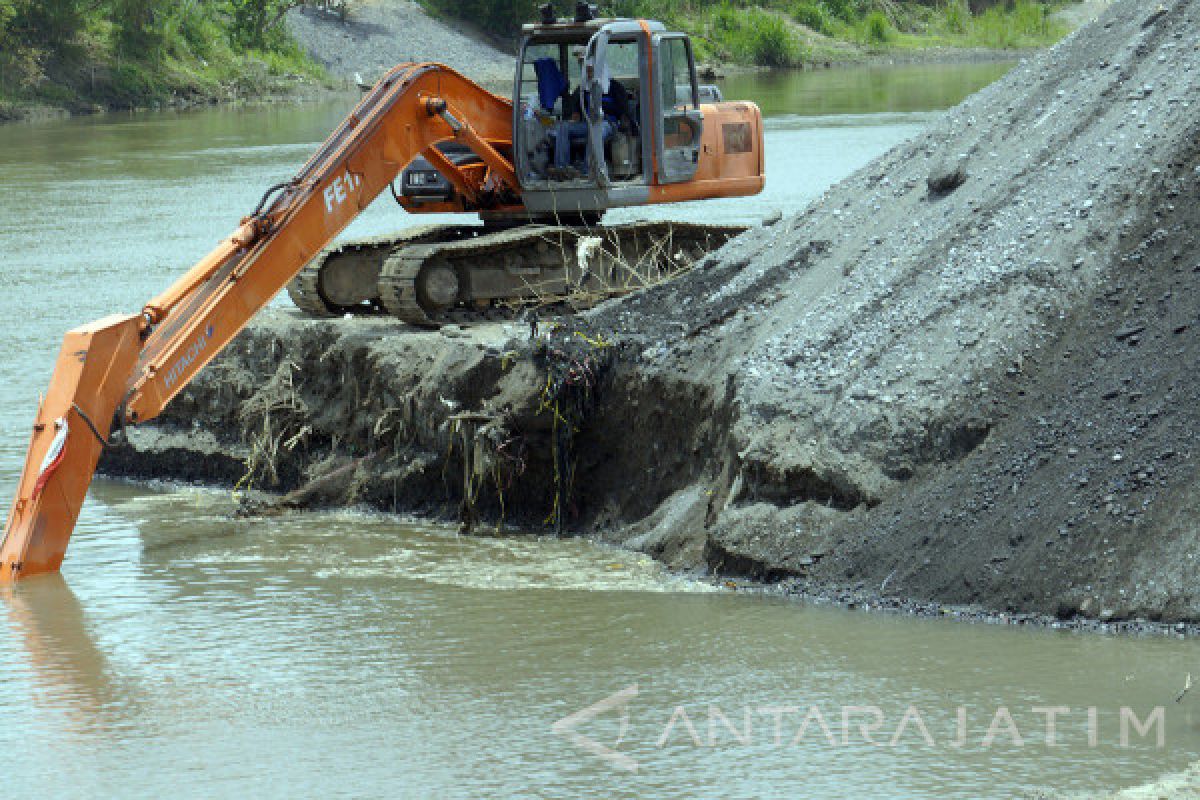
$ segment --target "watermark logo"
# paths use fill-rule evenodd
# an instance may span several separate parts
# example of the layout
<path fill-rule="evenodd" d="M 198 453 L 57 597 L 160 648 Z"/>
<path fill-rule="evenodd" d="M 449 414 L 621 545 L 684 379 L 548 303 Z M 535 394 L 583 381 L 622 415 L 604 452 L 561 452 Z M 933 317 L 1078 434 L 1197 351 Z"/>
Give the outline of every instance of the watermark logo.
<path fill-rule="evenodd" d="M 778 749 L 805 747 L 930 747 L 957 751 L 1036 746 L 1051 748 L 1065 746 L 1096 748 L 1104 746 L 1165 748 L 1165 707 L 1139 711 L 1127 706 L 1111 709 L 1057 705 L 986 709 L 962 707 L 921 709 L 914 704 L 889 712 L 876 705 L 852 705 L 823 708 L 817 705 L 767 704 L 746 706 L 734 711 L 712 705 L 677 705 L 669 710 L 660 710 L 660 720 L 647 722 L 649 734 L 641 749 L 738 747 Z M 638 773 L 639 762 L 627 752 L 620 752 L 621 743 L 630 743 L 630 705 L 640 692 L 636 683 L 555 722 L 550 729 L 582 750 L 625 772 Z M 619 731 L 614 743 L 605 744 L 581 732 L 582 725 L 609 712 L 619 713 Z"/>
<path fill-rule="evenodd" d="M 618 750 L 628 731 L 629 723 L 628 703 L 638 694 L 638 685 L 635 683 L 587 707 L 556 721 L 551 728 L 554 733 L 564 736 L 577 747 L 596 756 L 601 759 L 626 772 L 636 773 L 638 769 L 637 761 Z M 583 723 L 611 710 L 617 710 L 620 714 L 620 726 L 618 736 L 611 748 L 577 731 L 576 727 Z"/>

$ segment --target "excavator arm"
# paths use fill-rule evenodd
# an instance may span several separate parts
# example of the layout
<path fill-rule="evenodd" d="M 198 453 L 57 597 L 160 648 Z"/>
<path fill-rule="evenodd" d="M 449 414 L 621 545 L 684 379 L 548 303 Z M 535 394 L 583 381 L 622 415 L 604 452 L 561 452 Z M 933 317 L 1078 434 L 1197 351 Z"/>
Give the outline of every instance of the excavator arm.
<path fill-rule="evenodd" d="M 113 425 L 134 424 L 152 419 L 210 362 L 281 288 L 385 189 L 414 157 L 451 138 L 467 144 L 488 166 L 478 186 L 463 186 L 476 197 L 486 189 L 520 193 L 511 162 L 501 151 L 511 146 L 512 105 L 451 69 L 440 64 L 408 64 L 393 69 L 361 101 L 291 181 L 271 188 L 257 207 L 228 238 L 137 315 L 111 316 L 67 333 L 48 390 L 38 410 L 24 468 L 0 544 L 0 583 L 59 569 L 94 472 Z M 453 179 L 462 183 L 465 174 L 456 170 Z"/>

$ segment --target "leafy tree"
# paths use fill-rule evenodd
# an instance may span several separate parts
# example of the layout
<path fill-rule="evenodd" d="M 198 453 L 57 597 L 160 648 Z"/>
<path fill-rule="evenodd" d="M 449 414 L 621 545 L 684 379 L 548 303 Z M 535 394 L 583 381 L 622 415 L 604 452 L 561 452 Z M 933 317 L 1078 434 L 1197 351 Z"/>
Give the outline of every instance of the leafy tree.
<path fill-rule="evenodd" d="M 84 0 L 11 0 L 11 31 L 23 41 L 31 44 L 59 48 L 73 41 L 84 24 L 88 8 Z"/>
<path fill-rule="evenodd" d="M 302 0 L 226 0 L 226 10 L 230 17 L 230 34 L 233 44 L 248 48 L 263 49 L 268 47 L 271 36 L 288 10 L 302 5 Z"/>
<path fill-rule="evenodd" d="M 155 59 L 161 56 L 164 34 L 162 22 L 167 13 L 165 0 L 110 0 L 112 17 L 115 27 L 117 43 L 122 53 Z"/>
<path fill-rule="evenodd" d="M 16 15 L 16 9 L 14 0 L 0 0 L 0 44 L 7 44 L 11 39 L 11 24 Z"/>
<path fill-rule="evenodd" d="M 13 71 L 13 66 L 17 59 L 21 47 L 21 43 L 14 30 L 13 23 L 16 18 L 17 10 L 13 0 L 0 0 L 0 76 L 11 82 L 16 77 L 8 75 Z"/>

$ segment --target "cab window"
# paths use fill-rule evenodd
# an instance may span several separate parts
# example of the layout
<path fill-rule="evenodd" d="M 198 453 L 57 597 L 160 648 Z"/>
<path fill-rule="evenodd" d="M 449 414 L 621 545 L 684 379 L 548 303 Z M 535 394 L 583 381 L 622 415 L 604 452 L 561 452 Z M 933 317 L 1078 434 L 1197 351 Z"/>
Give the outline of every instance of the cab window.
<path fill-rule="evenodd" d="M 688 41 L 681 39 L 670 39 L 665 42 L 660 54 L 663 61 L 660 72 L 662 83 L 661 89 L 664 106 L 678 110 L 698 109 L 698 99 L 691 72 Z"/>

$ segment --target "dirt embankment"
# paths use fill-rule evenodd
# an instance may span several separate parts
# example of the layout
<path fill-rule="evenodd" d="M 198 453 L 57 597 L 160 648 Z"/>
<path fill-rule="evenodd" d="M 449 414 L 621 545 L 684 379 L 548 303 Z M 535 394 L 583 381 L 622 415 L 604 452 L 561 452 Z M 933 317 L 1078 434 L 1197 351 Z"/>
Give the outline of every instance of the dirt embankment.
<path fill-rule="evenodd" d="M 586 314 L 588 330 L 611 338 L 603 369 L 584 369 L 587 397 L 564 390 L 574 434 L 564 440 L 547 405 L 546 374 L 595 353 L 566 349 L 558 362 L 517 326 L 421 333 L 387 321 L 307 321 L 280 311 L 255 324 L 140 440 L 142 454 L 117 453 L 106 465 L 112 471 L 232 481 L 247 470 L 238 459 L 252 450 L 260 482 L 285 490 L 358 457 L 371 456 L 329 502 L 366 502 L 385 509 L 453 513 L 462 495 L 462 437 L 451 417 L 466 410 L 492 417 L 475 471 L 483 517 L 540 524 L 562 493 L 568 525 L 653 554 L 674 565 L 786 581 L 797 590 L 848 600 L 868 597 L 1113 619 L 1200 620 L 1196 575 L 1200 388 L 1200 104 L 1200 6 L 1179 0 L 1156 10 L 1125 0 L 1047 53 L 1037 56 L 824 195 L 802 214 L 741 237 L 675 282 Z"/>
<path fill-rule="evenodd" d="M 350 6 L 350 13 L 344 21 L 336 14 L 305 5 L 288 13 L 287 27 L 298 43 L 335 76 L 352 81 L 357 75 L 367 82 L 373 82 L 398 63 L 432 61 L 446 64 L 477 81 L 489 83 L 511 82 L 515 68 L 515 58 L 477 37 L 429 16 L 417 3 L 410 0 L 363 0 Z"/>

